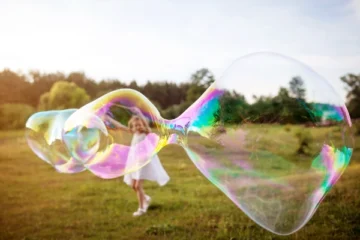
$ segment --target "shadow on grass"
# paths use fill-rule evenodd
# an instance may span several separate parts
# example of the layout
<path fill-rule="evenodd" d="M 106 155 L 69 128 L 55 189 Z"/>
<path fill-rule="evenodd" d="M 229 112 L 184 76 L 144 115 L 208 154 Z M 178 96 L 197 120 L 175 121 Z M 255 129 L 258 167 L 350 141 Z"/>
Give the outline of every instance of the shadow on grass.
<path fill-rule="evenodd" d="M 163 208 L 163 206 L 159 204 L 151 204 L 148 209 L 148 211 L 151 210 L 151 211 L 155 210 L 159 210 Z"/>

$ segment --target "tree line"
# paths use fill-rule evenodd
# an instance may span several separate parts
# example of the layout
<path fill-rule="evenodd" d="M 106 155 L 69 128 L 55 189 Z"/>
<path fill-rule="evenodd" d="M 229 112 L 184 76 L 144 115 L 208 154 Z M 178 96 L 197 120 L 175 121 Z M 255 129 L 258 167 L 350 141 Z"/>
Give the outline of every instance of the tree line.
<path fill-rule="evenodd" d="M 111 91 L 123 88 L 132 88 L 142 93 L 147 97 L 158 107 L 165 118 L 171 119 L 177 117 L 193 103 L 215 80 L 214 76 L 208 69 L 204 68 L 192 74 L 188 81 L 179 84 L 167 81 L 155 81 L 140 85 L 134 80 L 127 84 L 117 79 L 108 79 L 99 81 L 89 78 L 84 72 L 73 72 L 67 75 L 60 72 L 52 73 L 42 73 L 35 71 L 25 74 L 19 73 L 6 69 L 0 72 L 0 128 L 16 128 L 23 127 L 27 117 L 35 111 L 55 109 L 78 108 L 91 101 Z M 304 107 L 298 107 L 302 100 L 305 107 L 307 103 L 303 97 L 305 89 L 301 87 L 302 83 L 301 77 L 295 77 L 289 80 L 289 86 L 281 88 L 276 96 L 272 97 L 258 96 L 252 104 L 247 103 L 244 97 L 241 93 L 232 92 L 226 93 L 223 99 L 223 117 L 227 123 L 239 123 L 245 121 L 262 122 L 296 123 L 309 121 L 301 118 L 304 114 Z M 360 75 L 349 74 L 341 78 L 348 92 L 347 99 L 347 106 L 352 118 L 360 118 Z"/>

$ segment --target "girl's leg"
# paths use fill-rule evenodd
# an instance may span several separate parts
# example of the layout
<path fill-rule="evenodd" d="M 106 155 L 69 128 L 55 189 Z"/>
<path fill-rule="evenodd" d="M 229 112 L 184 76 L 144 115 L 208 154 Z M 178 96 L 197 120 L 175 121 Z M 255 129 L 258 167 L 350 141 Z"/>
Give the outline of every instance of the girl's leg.
<path fill-rule="evenodd" d="M 142 197 L 142 210 L 143 208 L 146 212 L 149 206 L 151 201 L 151 197 L 147 195 L 146 194 L 143 187 L 143 180 L 141 180 L 137 183 L 139 183 L 138 189 L 139 187 L 139 192 L 141 193 Z"/>
<path fill-rule="evenodd" d="M 138 185 L 137 184 L 139 183 L 136 183 L 140 180 L 132 180 L 132 187 L 135 192 L 137 192 Z M 145 193 L 143 188 L 141 183 L 141 189 L 145 198 L 146 194 L 147 193 Z"/>
<path fill-rule="evenodd" d="M 136 180 L 132 180 L 132 188 L 136 193 L 136 183 L 137 181 Z"/>
<path fill-rule="evenodd" d="M 143 186 L 143 180 L 139 180 L 139 190 L 141 193 L 142 198 L 143 202 L 143 207 L 145 207 L 146 196 Z"/>
<path fill-rule="evenodd" d="M 136 191 L 139 203 L 139 208 L 143 209 L 144 208 L 144 204 L 145 198 L 144 191 L 142 187 L 142 180 L 133 180 L 135 181 L 134 186 L 135 191 Z"/>

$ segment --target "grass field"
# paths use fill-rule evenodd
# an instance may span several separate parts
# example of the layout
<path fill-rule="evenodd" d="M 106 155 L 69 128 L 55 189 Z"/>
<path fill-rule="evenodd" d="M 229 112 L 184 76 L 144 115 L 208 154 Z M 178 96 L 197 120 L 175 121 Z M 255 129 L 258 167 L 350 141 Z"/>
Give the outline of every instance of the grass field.
<path fill-rule="evenodd" d="M 0 239 L 158 239 L 351 239 L 360 239 L 360 150 L 356 147 L 351 164 L 339 181 L 327 196 L 313 217 L 304 228 L 290 236 L 277 236 L 261 228 L 251 220 L 239 209 L 219 190 L 212 185 L 195 167 L 182 148 L 174 145 L 168 146 L 161 151 L 159 156 L 172 180 L 165 186 L 160 187 L 152 183 L 145 183 L 145 189 L 153 198 L 153 202 L 147 214 L 139 218 L 132 218 L 132 212 L 137 209 L 137 200 L 132 190 L 122 182 L 122 178 L 111 180 L 100 179 L 88 172 L 71 175 L 57 173 L 53 168 L 36 157 L 28 147 L 22 131 L 0 132 Z"/>

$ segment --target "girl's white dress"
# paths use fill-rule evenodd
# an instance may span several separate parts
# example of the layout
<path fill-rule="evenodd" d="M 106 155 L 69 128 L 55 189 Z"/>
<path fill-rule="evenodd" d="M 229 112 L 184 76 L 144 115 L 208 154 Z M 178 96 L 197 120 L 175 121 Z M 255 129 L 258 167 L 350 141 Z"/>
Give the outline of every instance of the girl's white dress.
<path fill-rule="evenodd" d="M 162 165 L 156 153 L 152 158 L 150 162 L 146 165 L 138 170 L 124 175 L 124 182 L 131 186 L 132 184 L 132 180 L 138 180 L 142 179 L 146 180 L 155 181 L 161 186 L 165 185 L 170 179 L 168 175 Z M 154 146 L 149 146 L 150 142 L 147 143 L 146 139 L 146 134 L 142 133 L 135 133 L 132 140 L 131 145 L 132 146 L 129 152 L 127 162 L 133 162 L 136 157 L 137 153 L 137 149 L 136 145 L 142 141 L 142 145 L 145 142 L 148 148 L 154 148 Z"/>

